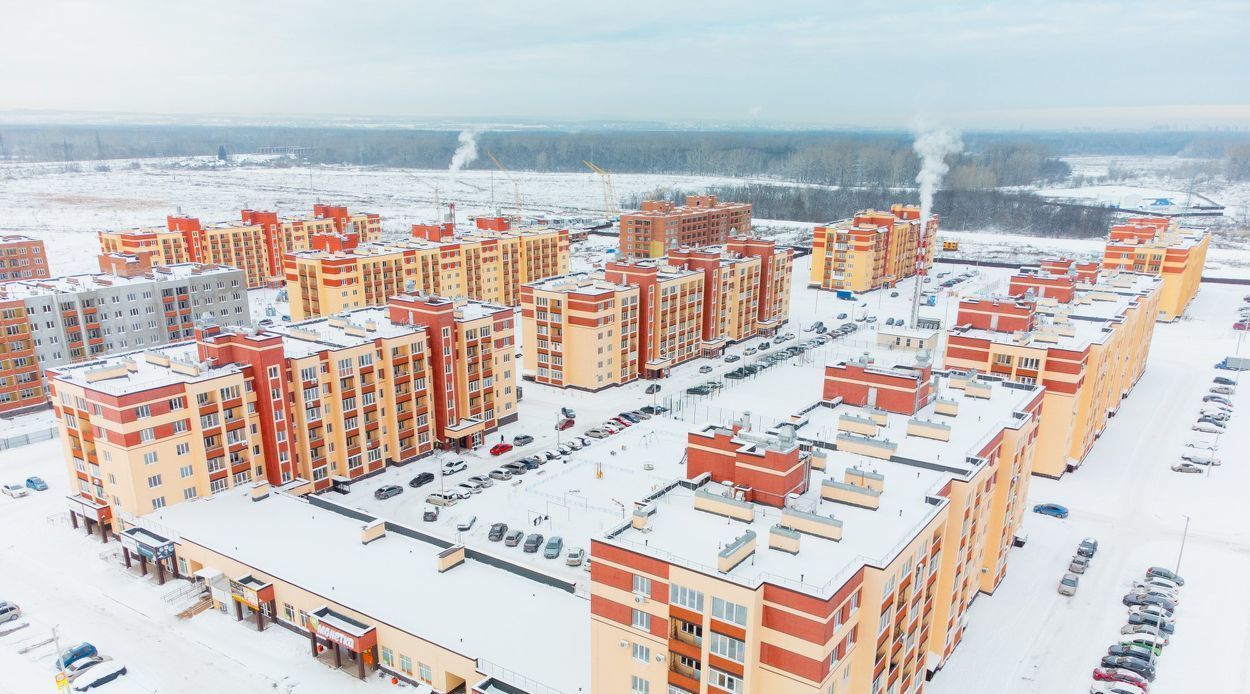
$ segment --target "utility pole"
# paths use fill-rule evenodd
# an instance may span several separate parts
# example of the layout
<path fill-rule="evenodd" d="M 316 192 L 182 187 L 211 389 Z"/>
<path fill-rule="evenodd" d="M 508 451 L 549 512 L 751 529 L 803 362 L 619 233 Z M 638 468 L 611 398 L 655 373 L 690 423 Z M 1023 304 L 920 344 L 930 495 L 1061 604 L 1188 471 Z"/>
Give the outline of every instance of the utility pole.
<path fill-rule="evenodd" d="M 1187 536 L 1187 533 L 1190 520 L 1190 516 L 1184 515 L 1185 523 L 1181 542 L 1174 573 L 1179 575 L 1179 569 Z"/>
<path fill-rule="evenodd" d="M 64 663 L 62 658 L 63 652 L 60 647 L 58 629 L 60 625 L 52 626 L 52 633 L 57 660 L 57 664 L 59 668 L 60 680 L 57 682 L 68 682 L 67 675 L 65 667 L 67 663 Z M 58 692 L 60 688 L 58 685 Z"/>

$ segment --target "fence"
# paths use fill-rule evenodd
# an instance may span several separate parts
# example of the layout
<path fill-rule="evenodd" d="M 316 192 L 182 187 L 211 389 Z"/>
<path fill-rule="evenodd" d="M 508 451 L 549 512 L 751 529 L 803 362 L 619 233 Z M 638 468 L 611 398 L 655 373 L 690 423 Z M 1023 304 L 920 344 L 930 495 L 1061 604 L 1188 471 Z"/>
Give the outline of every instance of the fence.
<path fill-rule="evenodd" d="M 0 439 L 0 451 L 7 450 L 24 446 L 34 443 L 51 439 L 57 436 L 57 427 L 53 426 L 47 429 L 23 434 L 14 435 Z"/>

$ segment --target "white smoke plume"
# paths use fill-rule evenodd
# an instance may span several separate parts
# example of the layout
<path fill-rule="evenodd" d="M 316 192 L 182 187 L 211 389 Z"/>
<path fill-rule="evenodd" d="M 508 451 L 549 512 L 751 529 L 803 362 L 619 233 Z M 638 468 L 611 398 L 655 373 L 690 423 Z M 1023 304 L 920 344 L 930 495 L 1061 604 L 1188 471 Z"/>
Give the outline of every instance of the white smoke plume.
<path fill-rule="evenodd" d="M 919 187 L 921 207 L 921 224 L 925 226 L 930 215 L 934 196 L 944 175 L 950 170 L 946 160 L 947 156 L 959 153 L 964 147 L 957 133 L 950 130 L 938 128 L 927 128 L 917 134 L 912 148 L 920 159 L 920 170 L 916 178 Z"/>
<path fill-rule="evenodd" d="M 456 173 L 478 158 L 478 149 L 475 132 L 467 130 L 460 133 L 458 139 L 459 144 L 452 157 L 448 171 L 450 180 L 454 183 L 456 177 Z"/>

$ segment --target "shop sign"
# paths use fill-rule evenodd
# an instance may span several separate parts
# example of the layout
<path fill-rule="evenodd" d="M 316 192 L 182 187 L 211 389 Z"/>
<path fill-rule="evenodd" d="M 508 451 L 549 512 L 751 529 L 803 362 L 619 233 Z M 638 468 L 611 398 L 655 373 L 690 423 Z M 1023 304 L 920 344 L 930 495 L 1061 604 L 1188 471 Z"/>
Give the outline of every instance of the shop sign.
<path fill-rule="evenodd" d="M 259 602 L 256 590 L 231 578 L 230 583 L 230 589 L 232 598 L 237 601 L 245 604 L 254 609 L 258 609 Z"/>
<path fill-rule="evenodd" d="M 338 644 L 352 651 L 356 651 L 356 639 L 352 636 L 339 631 L 333 627 L 320 620 L 314 615 L 310 613 L 309 618 L 310 624 L 317 635 L 330 641 Z"/>

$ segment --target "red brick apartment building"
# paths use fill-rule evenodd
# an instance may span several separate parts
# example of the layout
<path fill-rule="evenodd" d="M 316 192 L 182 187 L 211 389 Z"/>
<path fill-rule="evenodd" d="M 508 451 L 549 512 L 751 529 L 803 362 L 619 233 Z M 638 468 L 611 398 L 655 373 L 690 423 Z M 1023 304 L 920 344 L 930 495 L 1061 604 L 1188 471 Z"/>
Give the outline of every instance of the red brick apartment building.
<path fill-rule="evenodd" d="M 977 595 L 992 593 L 1006 574 L 1008 558 L 1023 512 L 1043 389 L 996 378 L 932 372 L 927 364 L 885 368 L 850 362 L 831 367 L 826 400 L 803 421 L 763 433 L 713 427 L 689 435 L 687 479 L 666 487 L 635 505 L 629 520 L 592 541 L 591 598 L 592 691 L 647 691 L 673 694 L 923 692 L 927 680 L 956 649 L 968 624 L 968 608 Z M 807 427 L 835 429 L 836 450 L 802 436 Z"/>
<path fill-rule="evenodd" d="M 752 206 L 748 203 L 721 202 L 713 195 L 687 196 L 685 206 L 676 206 L 672 201 L 660 200 L 643 201 L 640 212 L 622 214 L 620 220 L 619 252 L 623 257 L 642 258 L 659 258 L 683 246 L 706 246 L 724 243 L 730 236 L 745 235 L 752 229 Z"/>
<path fill-rule="evenodd" d="M 34 279 L 42 279 L 50 277 L 50 270 L 43 241 L 20 235 L 0 234 L 0 284 L 12 281 Z"/>

